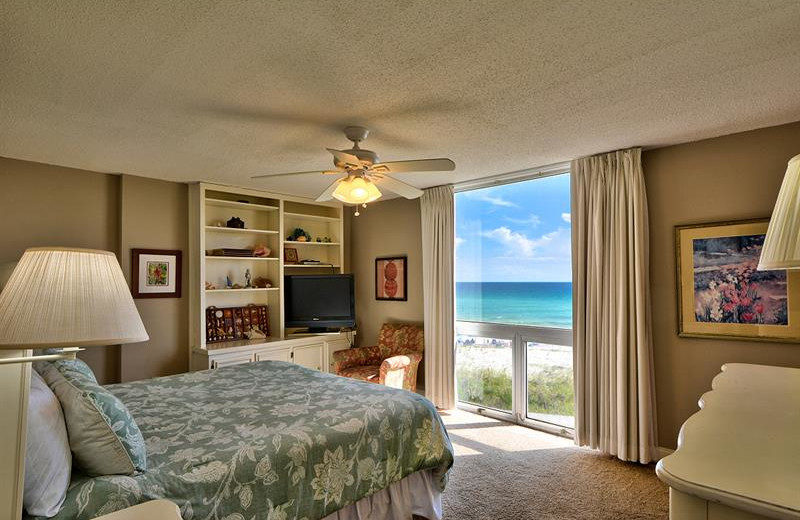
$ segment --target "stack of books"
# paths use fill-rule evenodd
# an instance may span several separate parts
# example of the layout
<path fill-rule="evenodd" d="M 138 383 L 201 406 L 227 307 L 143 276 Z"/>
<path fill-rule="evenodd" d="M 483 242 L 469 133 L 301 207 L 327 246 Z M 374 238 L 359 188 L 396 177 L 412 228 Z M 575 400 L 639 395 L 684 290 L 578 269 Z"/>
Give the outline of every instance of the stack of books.
<path fill-rule="evenodd" d="M 239 257 L 253 257 L 254 253 L 252 249 L 223 248 L 210 250 L 211 256 Z"/>

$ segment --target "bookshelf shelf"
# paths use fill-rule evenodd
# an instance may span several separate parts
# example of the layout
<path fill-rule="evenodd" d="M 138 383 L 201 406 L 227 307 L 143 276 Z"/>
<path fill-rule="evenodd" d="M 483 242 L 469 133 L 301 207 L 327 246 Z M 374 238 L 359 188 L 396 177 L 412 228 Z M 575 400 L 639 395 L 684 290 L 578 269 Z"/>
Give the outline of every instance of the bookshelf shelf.
<path fill-rule="evenodd" d="M 206 198 L 204 202 L 208 205 L 231 208 L 270 212 L 273 211 L 279 211 L 279 206 L 266 205 L 262 204 L 246 203 L 236 201 L 232 201 L 220 199 Z"/>
<path fill-rule="evenodd" d="M 289 212 L 284 212 L 284 217 L 288 219 L 298 219 L 311 221 L 330 222 L 338 222 L 342 219 L 339 217 L 332 217 L 310 214 L 297 213 Z"/>
<path fill-rule="evenodd" d="M 206 289 L 205 292 L 208 293 L 230 293 L 253 292 L 261 292 L 274 291 L 278 291 L 281 289 L 278 287 L 272 287 L 270 288 L 252 288 L 230 289 Z"/>
<path fill-rule="evenodd" d="M 224 260 L 247 261 L 279 261 L 280 259 L 276 257 L 247 257 L 225 256 L 218 256 L 206 255 L 205 258 L 207 260 Z"/>
<path fill-rule="evenodd" d="M 227 233 L 236 234 L 256 234 L 275 235 L 280 234 L 278 230 L 247 229 L 233 228 L 221 227 L 215 226 L 205 226 L 206 231 L 213 232 Z"/>
<path fill-rule="evenodd" d="M 283 241 L 284 245 L 297 245 L 306 246 L 310 245 L 321 246 L 339 246 L 342 244 L 339 242 L 310 242 L 288 241 Z"/>

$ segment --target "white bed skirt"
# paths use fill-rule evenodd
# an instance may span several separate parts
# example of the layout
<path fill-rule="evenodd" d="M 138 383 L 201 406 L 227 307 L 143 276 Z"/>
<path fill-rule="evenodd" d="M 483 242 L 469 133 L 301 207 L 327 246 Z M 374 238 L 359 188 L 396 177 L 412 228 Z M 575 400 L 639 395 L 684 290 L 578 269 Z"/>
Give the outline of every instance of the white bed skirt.
<path fill-rule="evenodd" d="M 441 494 L 434 481 L 431 470 L 423 470 L 412 474 L 382 490 L 323 518 L 323 520 L 411 520 L 412 514 L 424 517 L 430 520 L 442 520 Z"/>

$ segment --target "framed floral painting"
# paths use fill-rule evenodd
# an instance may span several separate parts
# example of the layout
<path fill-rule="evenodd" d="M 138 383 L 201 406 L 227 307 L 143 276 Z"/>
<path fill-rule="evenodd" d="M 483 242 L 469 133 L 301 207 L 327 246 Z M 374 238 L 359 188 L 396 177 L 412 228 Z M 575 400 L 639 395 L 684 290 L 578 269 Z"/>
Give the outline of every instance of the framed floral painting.
<path fill-rule="evenodd" d="M 397 257 L 388 257 L 376 258 L 376 300 L 407 301 L 407 257 L 403 256 Z"/>
<path fill-rule="evenodd" d="M 757 267 L 769 220 L 753 220 L 680 226 L 676 227 L 679 335 L 687 337 L 705 337 L 773 341 L 800 341 L 800 272 L 782 270 L 758 271 Z"/>
<path fill-rule="evenodd" d="M 181 262 L 182 252 L 178 250 L 132 249 L 131 277 L 132 281 L 132 294 L 134 298 L 181 298 Z"/>

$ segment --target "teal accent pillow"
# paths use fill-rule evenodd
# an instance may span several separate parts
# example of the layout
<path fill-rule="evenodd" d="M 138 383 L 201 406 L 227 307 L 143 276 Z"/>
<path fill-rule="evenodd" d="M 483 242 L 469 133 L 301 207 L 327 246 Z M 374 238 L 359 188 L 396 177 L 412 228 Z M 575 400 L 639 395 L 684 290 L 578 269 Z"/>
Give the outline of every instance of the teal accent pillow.
<path fill-rule="evenodd" d="M 146 470 L 146 451 L 143 437 L 134 419 L 124 404 L 114 395 L 97 383 L 92 372 L 86 364 L 78 360 L 61 360 L 37 365 L 36 369 L 51 388 L 60 401 L 64 414 L 70 446 L 75 464 L 88 476 L 115 475 L 132 475 Z"/>

